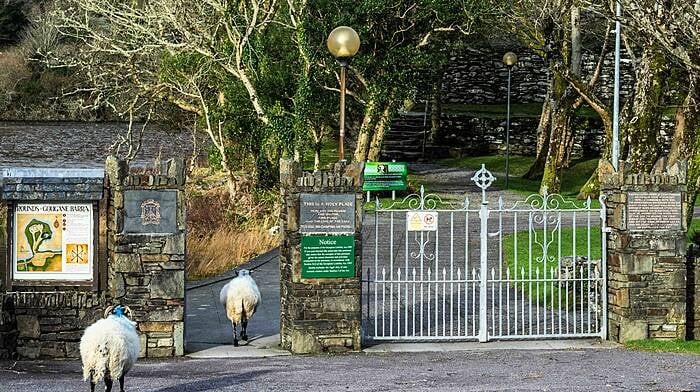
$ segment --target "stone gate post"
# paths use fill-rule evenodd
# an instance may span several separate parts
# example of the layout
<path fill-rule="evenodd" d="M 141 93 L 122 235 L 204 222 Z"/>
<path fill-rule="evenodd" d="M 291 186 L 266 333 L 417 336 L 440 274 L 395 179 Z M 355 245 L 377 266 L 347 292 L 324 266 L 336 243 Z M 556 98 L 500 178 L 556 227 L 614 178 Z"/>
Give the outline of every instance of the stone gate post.
<path fill-rule="evenodd" d="M 280 251 L 281 289 L 281 346 L 295 354 L 326 352 L 358 351 L 361 347 L 361 270 L 362 238 L 361 234 L 363 205 L 362 188 L 362 164 L 345 165 L 338 163 L 332 171 L 303 173 L 300 164 L 290 160 L 281 160 L 280 167 L 282 205 L 280 215 L 281 246 Z"/>
<path fill-rule="evenodd" d="M 608 236 L 607 244 L 608 256 L 608 330 L 610 339 L 621 342 L 642 339 L 686 339 L 686 228 L 686 166 L 682 161 L 663 173 L 630 173 L 623 161 L 617 174 L 609 162 L 600 161 L 601 192 L 606 196 Z"/>
<path fill-rule="evenodd" d="M 109 293 L 113 300 L 129 306 L 135 313 L 134 318 L 141 333 L 142 356 L 151 357 L 180 356 L 184 354 L 184 301 L 185 279 L 185 183 L 184 166 L 182 160 L 171 160 L 165 163 L 160 174 L 131 174 L 126 163 L 110 156 L 106 161 L 105 169 L 109 182 L 109 206 L 108 213 Z"/>

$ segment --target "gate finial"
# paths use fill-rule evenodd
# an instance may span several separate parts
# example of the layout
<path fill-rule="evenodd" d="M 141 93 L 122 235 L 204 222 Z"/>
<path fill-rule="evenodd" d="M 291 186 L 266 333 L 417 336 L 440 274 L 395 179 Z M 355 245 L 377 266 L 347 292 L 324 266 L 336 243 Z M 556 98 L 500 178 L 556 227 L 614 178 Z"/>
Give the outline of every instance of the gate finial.
<path fill-rule="evenodd" d="M 482 204 L 487 204 L 486 195 L 486 191 L 496 179 L 489 170 L 486 169 L 485 164 L 482 164 L 481 169 L 477 171 L 471 179 L 482 191 Z"/>

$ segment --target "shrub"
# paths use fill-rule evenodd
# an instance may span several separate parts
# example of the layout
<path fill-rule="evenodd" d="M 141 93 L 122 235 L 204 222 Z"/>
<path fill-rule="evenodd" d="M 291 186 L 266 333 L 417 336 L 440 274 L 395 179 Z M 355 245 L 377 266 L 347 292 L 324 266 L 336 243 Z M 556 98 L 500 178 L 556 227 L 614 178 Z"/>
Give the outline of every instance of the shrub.
<path fill-rule="evenodd" d="M 3 70 L 0 74 L 0 110 L 6 109 L 10 104 L 16 92 L 18 84 L 31 79 L 31 71 L 21 54 L 16 50 L 9 50 L 4 52 L 0 52 L 0 70 Z"/>

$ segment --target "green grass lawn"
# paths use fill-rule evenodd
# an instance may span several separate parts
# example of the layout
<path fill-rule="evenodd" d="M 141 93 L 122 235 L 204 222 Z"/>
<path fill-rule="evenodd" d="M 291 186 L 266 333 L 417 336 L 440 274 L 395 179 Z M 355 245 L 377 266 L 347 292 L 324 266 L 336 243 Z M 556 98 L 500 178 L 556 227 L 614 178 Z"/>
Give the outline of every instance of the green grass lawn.
<path fill-rule="evenodd" d="M 687 353 L 700 355 L 700 340 L 686 341 L 675 340 L 669 341 L 645 340 L 637 340 L 625 343 L 625 347 L 629 349 L 656 352 L 666 352 Z"/>
<path fill-rule="evenodd" d="M 567 199 L 575 199 L 580 189 L 587 181 L 598 166 L 598 159 L 573 160 L 571 166 L 562 172 L 562 189 L 560 194 Z M 495 185 L 502 190 L 505 186 L 505 155 L 491 155 L 493 156 L 450 158 L 441 160 L 440 163 L 447 166 L 464 168 L 470 170 L 478 170 L 483 163 L 496 177 Z M 509 190 L 527 195 L 539 192 L 540 180 L 530 180 L 522 178 L 534 161 L 534 157 L 511 156 L 509 162 Z M 597 206 L 597 201 L 593 201 L 593 205 Z"/>
<path fill-rule="evenodd" d="M 691 221 L 691 225 L 688 228 L 688 243 L 694 242 L 693 241 L 693 237 L 697 236 L 696 235 L 700 237 L 700 219 L 696 218 Z"/>
<path fill-rule="evenodd" d="M 507 113 L 507 106 L 504 104 L 488 105 L 466 104 L 455 104 L 449 103 L 443 105 L 443 112 L 447 114 L 462 114 L 469 115 L 480 118 L 505 118 Z M 511 104 L 511 117 L 516 118 L 539 118 L 542 110 L 542 103 L 522 104 Z M 597 118 L 597 113 L 588 106 L 582 106 L 576 113 L 577 116 L 589 118 Z"/>
<path fill-rule="evenodd" d="M 320 159 L 321 169 L 325 170 L 338 161 L 338 141 L 327 136 L 326 139 L 322 144 L 321 154 Z M 314 152 L 310 145 L 309 148 L 304 151 L 303 156 L 303 169 L 306 171 L 314 171 Z M 352 151 L 347 151 L 347 145 L 346 148 L 345 155 L 351 158 L 352 156 Z"/>
<path fill-rule="evenodd" d="M 584 227 L 576 227 L 576 238 L 574 243 L 574 230 L 570 228 L 564 228 L 555 232 L 552 238 L 552 232 L 548 232 L 548 237 L 551 242 L 547 249 L 550 258 L 547 262 L 541 261 L 543 254 L 543 248 L 535 242 L 541 242 L 544 234 L 543 230 L 523 231 L 505 236 L 503 240 L 504 254 L 511 280 L 516 277 L 520 280 L 531 279 L 556 279 L 559 262 L 559 245 L 561 245 L 561 257 L 574 255 L 573 246 L 575 242 L 576 247 L 575 256 L 588 256 L 588 229 Z M 560 291 L 558 282 L 554 280 L 553 285 L 540 283 L 538 287 L 535 283 L 525 285 L 519 284 L 517 289 L 526 293 L 534 301 L 544 302 L 547 307 L 551 307 L 553 299 L 555 308 L 559 307 L 559 299 Z M 601 260 L 601 232 L 600 227 L 590 227 L 590 254 L 591 260 Z M 561 295 L 562 307 L 565 307 L 567 292 L 565 286 L 566 282 L 562 281 Z M 573 291 L 573 281 L 569 281 L 569 296 Z M 530 258 L 529 245 L 532 241 L 532 254 Z M 569 305 L 573 306 L 573 298 L 569 297 Z M 577 219 L 585 219 L 585 214 L 581 214 Z M 580 270 L 576 270 L 576 277 L 580 278 Z M 580 301 L 580 290 L 578 292 L 576 301 Z M 576 281 L 577 289 L 580 289 L 580 281 Z M 588 274 L 585 265 L 583 275 Z M 596 221 L 592 215 L 592 221 Z"/>

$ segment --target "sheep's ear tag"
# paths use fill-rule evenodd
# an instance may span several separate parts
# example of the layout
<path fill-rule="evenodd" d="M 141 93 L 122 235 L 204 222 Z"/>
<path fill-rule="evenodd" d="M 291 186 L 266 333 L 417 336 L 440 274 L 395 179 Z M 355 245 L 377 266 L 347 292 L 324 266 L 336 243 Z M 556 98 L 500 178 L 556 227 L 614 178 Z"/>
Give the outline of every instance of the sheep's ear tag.
<path fill-rule="evenodd" d="M 122 317 L 123 315 L 123 308 L 120 306 L 116 306 L 114 310 L 114 313 L 116 317 Z"/>

